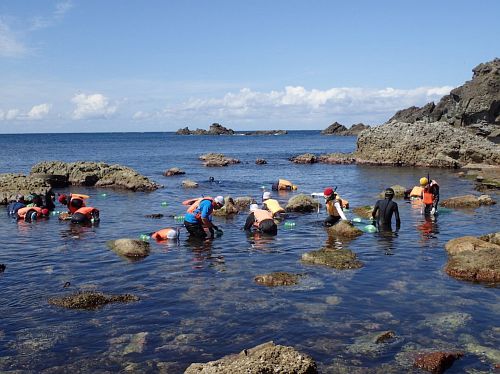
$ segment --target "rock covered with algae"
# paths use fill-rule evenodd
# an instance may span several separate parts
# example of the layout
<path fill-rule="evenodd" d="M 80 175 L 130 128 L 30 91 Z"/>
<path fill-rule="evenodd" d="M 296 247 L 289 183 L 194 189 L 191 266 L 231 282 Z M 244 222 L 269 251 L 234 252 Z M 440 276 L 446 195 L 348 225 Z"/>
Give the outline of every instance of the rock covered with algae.
<path fill-rule="evenodd" d="M 482 195 L 478 197 L 473 195 L 465 195 L 461 196 L 458 196 L 446 199 L 439 204 L 444 207 L 451 208 L 475 208 L 484 205 L 492 205 L 496 203 L 489 195 Z"/>
<path fill-rule="evenodd" d="M 129 258 L 142 258 L 148 256 L 150 252 L 150 244 L 147 242 L 141 240 L 125 238 L 120 239 L 112 240 L 106 242 L 108 247 L 120 255 Z"/>
<path fill-rule="evenodd" d="M 298 194 L 300 195 L 293 196 L 288 202 L 285 208 L 287 212 L 313 212 L 317 210 L 320 205 L 314 198 L 308 195 L 304 194 Z"/>
<path fill-rule="evenodd" d="M 419 354 L 416 358 L 414 364 L 415 367 L 428 371 L 434 374 L 438 374 L 442 373 L 447 369 L 451 367 L 455 360 L 459 359 L 463 356 L 463 352 L 446 352 L 438 351 L 436 352 L 428 352 Z"/>
<path fill-rule="evenodd" d="M 254 280 L 257 284 L 274 287 L 275 286 L 287 286 L 294 285 L 298 284 L 299 275 L 295 274 L 291 274 L 286 272 L 274 272 L 274 273 L 258 275 L 254 277 Z"/>
<path fill-rule="evenodd" d="M 356 227 L 348 221 L 342 220 L 334 225 L 328 228 L 328 235 L 348 239 L 353 239 L 363 234 L 363 231 Z"/>
<path fill-rule="evenodd" d="M 82 291 L 71 295 L 60 297 L 53 297 L 48 300 L 49 304 L 70 309 L 83 309 L 88 310 L 97 309 L 109 303 L 119 302 L 124 303 L 138 301 L 138 297 L 130 294 L 114 295 L 107 295 L 101 292 L 89 291 Z"/>
<path fill-rule="evenodd" d="M 185 374 L 208 374 L 212 373 L 223 374 L 273 373 L 294 374 L 313 374 L 318 373 L 317 365 L 311 357 L 305 354 L 299 352 L 292 347 L 276 345 L 272 342 L 268 342 L 250 349 L 246 349 L 238 354 L 228 355 L 216 361 L 212 361 L 207 363 L 193 363 L 186 369 Z"/>
<path fill-rule="evenodd" d="M 355 207 L 352 209 L 353 213 L 357 215 L 362 218 L 367 219 L 371 219 L 372 217 L 373 206 L 363 206 L 359 207 Z"/>
<path fill-rule="evenodd" d="M 341 270 L 348 269 L 357 269 L 363 267 L 363 263 L 357 259 L 356 253 L 348 249 L 321 248 L 321 249 L 305 253 L 302 256 L 302 262 L 310 264 L 322 265 Z"/>

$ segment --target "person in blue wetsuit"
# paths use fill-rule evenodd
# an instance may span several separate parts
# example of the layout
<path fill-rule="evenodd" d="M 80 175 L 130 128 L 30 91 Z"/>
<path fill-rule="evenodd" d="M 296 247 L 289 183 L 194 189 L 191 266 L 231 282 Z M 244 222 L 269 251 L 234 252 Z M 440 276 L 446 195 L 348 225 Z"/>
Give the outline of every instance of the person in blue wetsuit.
<path fill-rule="evenodd" d="M 8 214 L 10 217 L 17 218 L 17 214 L 18 210 L 25 207 L 26 205 L 24 198 L 24 196 L 20 194 L 19 193 L 16 197 L 16 201 L 13 202 L 8 205 Z"/>
<path fill-rule="evenodd" d="M 213 199 L 209 198 L 202 198 L 197 200 L 189 207 L 185 216 L 184 225 L 191 236 L 201 239 L 205 239 L 207 235 L 205 228 L 210 232 L 212 239 L 214 236 L 214 230 L 219 231 L 218 227 L 212 223 L 212 213 L 214 209 L 221 209 L 224 205 L 224 199 L 222 196 L 218 196 Z"/>
<path fill-rule="evenodd" d="M 396 230 L 399 230 L 401 223 L 397 203 L 393 202 L 392 200 L 394 196 L 394 190 L 391 188 L 387 188 L 385 191 L 385 199 L 377 201 L 374 208 L 372 212 L 372 217 L 374 221 L 376 220 L 379 231 L 392 231 L 392 227 L 391 223 L 393 214 L 394 214 L 396 221 Z"/>

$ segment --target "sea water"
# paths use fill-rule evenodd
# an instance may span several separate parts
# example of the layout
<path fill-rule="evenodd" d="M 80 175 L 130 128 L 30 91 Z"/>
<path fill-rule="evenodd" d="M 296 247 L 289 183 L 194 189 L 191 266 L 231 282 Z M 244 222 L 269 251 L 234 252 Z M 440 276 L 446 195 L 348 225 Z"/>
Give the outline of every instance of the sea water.
<path fill-rule="evenodd" d="M 151 243 L 152 253 L 141 261 L 127 261 L 108 249 L 105 241 L 126 237 L 136 238 L 164 227 L 182 227 L 183 200 L 203 195 L 250 196 L 260 202 L 262 193 L 280 178 L 290 179 L 299 189 L 293 192 L 272 192 L 282 205 L 297 194 L 319 192 L 331 185 L 354 207 L 374 204 L 380 191 L 395 184 L 411 187 L 428 173 L 441 184 L 441 199 L 475 192 L 471 181 L 458 178 L 453 170 L 312 164 L 296 166 L 288 158 L 308 152 L 317 154 L 354 151 L 355 137 L 322 136 L 316 131 L 302 131 L 280 136 L 180 136 L 170 133 L 0 135 L 0 172 L 29 173 L 31 166 L 43 160 L 80 161 L 100 161 L 130 166 L 165 187 L 150 193 L 73 186 L 56 192 L 78 192 L 90 195 L 88 204 L 100 208 L 100 225 L 83 227 L 59 221 L 54 217 L 29 224 L 13 221 L 4 214 L 0 215 L 0 263 L 7 265 L 0 277 L 2 301 L 0 305 L 0 372 L 95 372 L 128 370 L 147 372 L 182 372 L 191 362 L 206 362 L 272 340 L 277 344 L 288 345 L 312 356 L 326 373 L 339 363 L 368 368 L 403 360 L 406 351 L 414 349 L 458 349 L 472 352 L 452 366 L 449 373 L 491 369 L 499 344 L 499 288 L 455 280 L 442 272 L 447 259 L 444 245 L 450 239 L 466 235 L 479 235 L 498 231 L 499 205 L 471 210 L 455 210 L 430 222 L 403 200 L 397 200 L 403 224 L 398 234 L 367 233 L 350 243 L 330 241 L 321 223 L 326 212 L 290 215 L 291 227 L 281 223 L 275 238 L 242 232 L 246 213 L 230 218 L 213 218 L 225 234 L 209 243 L 192 244 L 183 230 L 179 242 Z M 112 294 L 132 293 L 141 301 L 125 304 L 111 304 L 94 311 L 68 310 L 47 304 L 48 298 L 67 295 L 80 290 L 94 290 Z M 352 249 L 365 266 L 358 270 L 337 270 L 300 263 L 301 254 L 327 246 Z M 302 275 L 298 286 L 269 288 L 254 283 L 255 275 L 283 271 Z M 205 168 L 197 157 L 208 152 L 218 152 L 240 159 L 242 163 L 220 168 Z M 392 342 L 377 347 L 366 342 L 373 333 L 391 329 L 397 336 Z M 185 170 L 185 175 L 164 178 L 162 173 L 173 166 Z M 199 182 L 199 189 L 184 189 L 180 183 L 186 178 Z M 144 217 L 155 212 L 165 215 L 159 220 Z M 255 165 L 256 158 L 267 159 L 267 165 Z M 347 218 L 356 218 L 350 211 Z"/>

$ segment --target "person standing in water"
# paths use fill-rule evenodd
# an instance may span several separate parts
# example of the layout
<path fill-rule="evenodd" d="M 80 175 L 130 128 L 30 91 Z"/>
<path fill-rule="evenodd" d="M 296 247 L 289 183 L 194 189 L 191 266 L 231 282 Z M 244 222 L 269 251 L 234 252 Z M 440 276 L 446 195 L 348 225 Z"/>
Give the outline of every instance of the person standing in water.
<path fill-rule="evenodd" d="M 391 188 L 387 188 L 384 194 L 386 199 L 377 201 L 374 208 L 372 212 L 372 216 L 373 220 L 377 222 L 377 226 L 380 231 L 392 231 L 392 216 L 395 215 L 396 225 L 396 230 L 399 230 L 401 223 L 398 209 L 398 205 L 392 200 L 394 196 L 394 190 Z"/>

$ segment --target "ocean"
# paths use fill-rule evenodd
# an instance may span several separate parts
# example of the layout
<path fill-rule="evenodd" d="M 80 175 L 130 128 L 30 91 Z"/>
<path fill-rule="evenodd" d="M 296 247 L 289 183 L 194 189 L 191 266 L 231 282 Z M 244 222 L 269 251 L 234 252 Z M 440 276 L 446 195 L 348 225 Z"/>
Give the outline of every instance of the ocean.
<path fill-rule="evenodd" d="M 404 362 L 406 352 L 422 349 L 458 349 L 466 352 L 464 358 L 456 362 L 447 373 L 489 371 L 495 362 L 479 348 L 499 349 L 500 294 L 498 287 L 459 281 L 443 273 L 447 257 L 444 246 L 448 240 L 465 235 L 476 236 L 498 231 L 499 204 L 472 210 L 454 210 L 429 222 L 405 200 L 397 200 L 402 220 L 401 231 L 388 235 L 366 233 L 349 243 L 329 241 L 322 224 L 326 212 L 290 215 L 295 225 L 290 229 L 280 224 L 277 237 L 262 237 L 242 231 L 246 216 L 245 212 L 232 218 L 213 218 L 225 234 L 209 243 L 191 244 L 184 230 L 178 243 L 151 243 L 151 255 L 140 261 L 127 261 L 106 247 L 107 240 L 138 236 L 165 227 L 180 226 L 172 217 L 185 213 L 181 201 L 202 195 L 249 196 L 258 200 L 281 177 L 298 185 L 298 191 L 273 193 L 283 206 L 294 194 L 320 192 L 327 186 L 337 186 L 337 192 L 353 206 L 374 205 L 378 194 L 390 185 L 414 186 L 427 173 L 441 185 L 441 199 L 476 192 L 471 180 L 458 178 L 456 170 L 346 165 L 295 165 L 288 158 L 304 153 L 352 152 L 356 146 L 356 137 L 321 136 L 319 131 L 293 131 L 281 136 L 179 136 L 172 133 L 121 133 L 0 135 L 0 173 L 28 173 L 33 165 L 44 160 L 79 161 L 98 161 L 129 166 L 165 187 L 150 193 L 73 186 L 55 193 L 79 192 L 90 195 L 89 204 L 100 209 L 101 221 L 97 227 L 81 227 L 52 218 L 28 224 L 0 215 L 0 263 L 7 267 L 0 277 L 2 300 L 0 307 L 0 372 L 41 373 L 72 372 L 182 372 L 192 362 L 206 362 L 271 340 L 278 344 L 291 346 L 313 357 L 324 373 L 342 365 L 371 369 Z M 67 310 L 48 304 L 48 298 L 66 295 L 79 290 L 96 290 L 111 294 L 132 293 L 141 301 L 125 304 L 111 304 L 94 311 Z M 339 270 L 302 264 L 301 254 L 327 245 L 353 250 L 365 266 L 357 270 Z M 277 271 L 302 274 L 297 286 L 268 288 L 254 283 L 254 276 Z M 205 168 L 197 157 L 212 151 L 240 159 L 242 163 L 221 168 Z M 386 344 L 372 344 L 370 336 L 389 329 L 397 336 Z M 185 170 L 186 176 L 164 177 L 162 173 L 173 166 Z M 199 182 L 199 189 L 184 189 L 180 183 L 186 178 Z M 154 212 L 165 215 L 159 220 L 144 217 Z M 255 165 L 256 158 L 266 158 L 267 165 Z"/>

